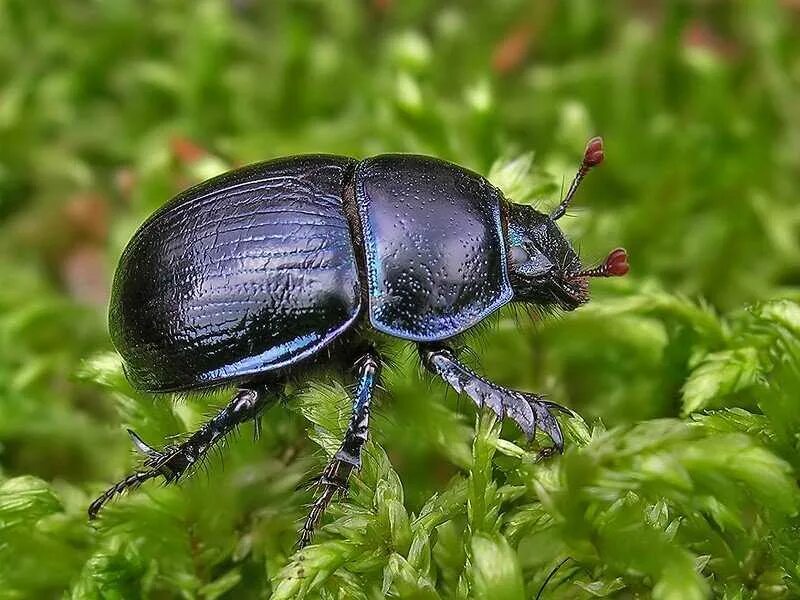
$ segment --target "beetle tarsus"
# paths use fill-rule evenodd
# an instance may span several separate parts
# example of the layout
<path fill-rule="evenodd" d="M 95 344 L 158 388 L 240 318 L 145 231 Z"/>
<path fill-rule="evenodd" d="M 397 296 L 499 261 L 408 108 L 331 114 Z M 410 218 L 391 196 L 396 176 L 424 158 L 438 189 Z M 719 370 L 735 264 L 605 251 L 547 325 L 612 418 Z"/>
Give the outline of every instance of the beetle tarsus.
<path fill-rule="evenodd" d="M 379 378 L 381 365 L 380 358 L 374 350 L 370 350 L 356 362 L 358 384 L 354 398 L 351 419 L 340 448 L 334 455 L 321 474 L 313 483 L 313 487 L 319 487 L 321 491 L 315 500 L 301 529 L 297 546 L 300 550 L 310 542 L 325 511 L 337 493 L 343 497 L 347 491 L 349 478 L 353 470 L 359 470 L 361 466 L 361 453 L 368 436 L 370 405 Z"/>
<path fill-rule="evenodd" d="M 451 348 L 420 345 L 419 350 L 423 365 L 431 372 L 441 377 L 458 393 L 468 395 L 478 407 L 488 406 L 499 418 L 509 418 L 516 422 L 529 439 L 533 438 L 537 429 L 544 431 L 553 441 L 555 449 L 562 453 L 564 441 L 560 426 L 550 410 L 556 409 L 571 414 L 568 410 L 535 394 L 506 389 L 476 374 L 457 359 Z"/>
<path fill-rule="evenodd" d="M 134 473 L 107 489 L 105 492 L 92 502 L 88 509 L 88 514 L 89 520 L 94 520 L 97 516 L 102 508 L 114 497 L 121 494 L 127 490 L 135 489 L 148 480 L 159 475 L 153 471 L 147 471 Z"/>
<path fill-rule="evenodd" d="M 301 529 L 297 545 L 298 550 L 302 549 L 310 543 L 313 537 L 315 530 L 328 506 L 336 493 L 336 487 L 324 487 L 321 493 L 315 500 Z"/>
<path fill-rule="evenodd" d="M 334 458 L 328 463 L 321 476 L 316 479 L 314 487 L 321 490 L 311 507 L 300 532 L 296 548 L 301 549 L 309 544 L 323 515 L 337 493 L 342 497 L 347 493 L 349 477 L 354 467 L 350 464 Z"/>
<path fill-rule="evenodd" d="M 147 480 L 162 476 L 167 484 L 177 481 L 188 468 L 196 464 L 216 442 L 240 424 L 257 417 L 269 399 L 266 388 L 240 389 L 227 406 L 180 445 L 167 446 L 161 451 L 156 450 L 145 442 L 133 430 L 128 430 L 135 448 L 147 457 L 143 464 L 144 470 L 132 474 L 109 488 L 91 504 L 88 510 L 89 518 L 94 519 L 105 505 L 112 499 L 128 490 L 135 489 Z"/>

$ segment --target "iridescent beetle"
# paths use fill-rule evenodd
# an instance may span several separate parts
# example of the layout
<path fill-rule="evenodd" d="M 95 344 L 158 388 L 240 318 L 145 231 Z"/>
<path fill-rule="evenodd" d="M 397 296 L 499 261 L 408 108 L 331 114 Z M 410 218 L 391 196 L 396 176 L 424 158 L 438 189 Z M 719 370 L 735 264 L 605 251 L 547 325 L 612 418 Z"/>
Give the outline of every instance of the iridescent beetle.
<path fill-rule="evenodd" d="M 417 155 L 382 155 L 362 160 L 330 155 L 292 156 L 240 168 L 195 186 L 168 202 L 142 225 L 123 252 L 114 280 L 109 317 L 111 335 L 132 385 L 142 390 L 161 393 L 233 385 L 239 388 L 231 402 L 183 443 L 157 451 L 130 431 L 135 446 L 147 456 L 142 468 L 107 490 L 88 509 L 92 519 L 113 496 L 158 476 L 173 482 L 202 457 L 213 444 L 239 424 L 256 418 L 290 378 L 297 379 L 312 365 L 353 365 L 357 382 L 350 423 L 341 446 L 318 479 L 320 492 L 300 533 L 300 546 L 306 545 L 335 492 L 345 490 L 350 473 L 361 466 L 361 451 L 367 438 L 370 403 L 381 372 L 380 337 L 386 335 L 416 343 L 423 366 L 478 404 L 515 421 L 529 437 L 540 427 L 561 451 L 564 437 L 551 411 L 563 408 L 535 394 L 506 389 L 487 380 L 461 363 L 448 343 L 511 301 L 572 310 L 588 300 L 588 278 L 623 275 L 629 270 L 625 250 L 615 249 L 601 265 L 586 269 L 555 222 L 564 215 L 586 173 L 604 159 L 601 138 L 589 141 L 579 170 L 560 205 L 548 216 L 528 206 L 511 203 L 482 176 L 449 162 Z"/>

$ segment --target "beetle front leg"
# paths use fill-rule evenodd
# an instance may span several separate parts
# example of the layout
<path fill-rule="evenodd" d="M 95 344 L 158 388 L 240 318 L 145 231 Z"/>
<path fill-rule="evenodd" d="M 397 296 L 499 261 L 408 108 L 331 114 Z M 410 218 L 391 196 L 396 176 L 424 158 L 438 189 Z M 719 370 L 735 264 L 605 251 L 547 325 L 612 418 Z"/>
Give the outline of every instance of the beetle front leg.
<path fill-rule="evenodd" d="M 554 409 L 570 414 L 569 410 L 557 404 L 547 401 L 540 395 L 507 389 L 493 383 L 478 375 L 458 360 L 453 350 L 447 347 L 424 345 L 420 344 L 419 351 L 422 363 L 428 370 L 444 379 L 457 393 L 465 393 L 479 407 L 486 405 L 494 411 L 498 418 L 510 418 L 518 424 L 528 437 L 532 439 L 537 428 L 548 434 L 559 452 L 563 451 L 563 435 L 557 421 L 550 411 Z"/>
<path fill-rule="evenodd" d="M 186 470 L 199 461 L 215 443 L 237 426 L 257 417 L 268 401 L 273 397 L 265 387 L 240 389 L 230 403 L 180 445 L 166 447 L 162 451 L 158 451 L 145 443 L 134 431 L 128 431 L 136 448 L 147 457 L 143 464 L 143 469 L 130 475 L 107 490 L 92 503 L 88 510 L 89 518 L 94 519 L 102 508 L 113 498 L 129 489 L 135 489 L 147 480 L 162 476 L 167 483 L 177 481 Z"/>
<path fill-rule="evenodd" d="M 341 446 L 324 469 L 322 474 L 315 482 L 321 491 L 312 506 L 300 532 L 298 547 L 303 548 L 309 543 L 320 520 L 336 493 L 343 493 L 347 490 L 348 480 L 352 471 L 361 469 L 361 454 L 368 435 L 370 404 L 379 378 L 381 365 L 380 358 L 375 351 L 371 350 L 358 360 L 355 366 L 358 381 L 353 403 L 351 418 Z"/>

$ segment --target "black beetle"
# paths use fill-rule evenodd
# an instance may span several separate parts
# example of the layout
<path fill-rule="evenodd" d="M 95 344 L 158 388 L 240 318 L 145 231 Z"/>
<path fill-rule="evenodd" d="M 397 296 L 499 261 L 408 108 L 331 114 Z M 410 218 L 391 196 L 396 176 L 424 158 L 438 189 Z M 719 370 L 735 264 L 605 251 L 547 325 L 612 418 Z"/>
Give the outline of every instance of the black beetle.
<path fill-rule="evenodd" d="M 110 498 L 157 475 L 174 482 L 220 438 L 242 422 L 255 420 L 268 401 L 279 396 L 285 381 L 309 365 L 350 359 L 358 376 L 351 421 L 341 446 L 318 480 L 322 490 L 301 531 L 300 546 L 305 545 L 336 491 L 345 490 L 351 470 L 360 468 L 362 448 L 367 436 L 370 401 L 380 376 L 381 359 L 374 343 L 381 333 L 418 343 L 422 365 L 480 406 L 487 405 L 500 417 L 511 417 L 529 437 L 540 427 L 561 451 L 564 439 L 551 410 L 563 408 L 534 394 L 505 389 L 483 378 L 461 363 L 447 343 L 511 301 L 573 310 L 588 299 L 588 277 L 622 275 L 629 269 L 624 249 L 614 250 L 600 266 L 585 270 L 555 221 L 564 214 L 584 175 L 604 158 L 601 138 L 589 141 L 579 170 L 560 206 L 550 215 L 505 200 L 501 192 L 480 175 L 439 159 L 413 155 L 382 155 L 362 160 L 330 155 L 295 156 L 252 165 L 226 173 L 183 192 L 151 216 L 135 234 L 122 255 L 114 280 L 109 317 L 111 338 L 123 359 L 126 375 L 136 388 L 153 392 L 187 391 L 235 383 L 240 389 L 230 403 L 183 443 L 157 451 L 130 432 L 136 447 L 147 456 L 143 468 L 107 490 L 88 509 L 92 519 Z"/>

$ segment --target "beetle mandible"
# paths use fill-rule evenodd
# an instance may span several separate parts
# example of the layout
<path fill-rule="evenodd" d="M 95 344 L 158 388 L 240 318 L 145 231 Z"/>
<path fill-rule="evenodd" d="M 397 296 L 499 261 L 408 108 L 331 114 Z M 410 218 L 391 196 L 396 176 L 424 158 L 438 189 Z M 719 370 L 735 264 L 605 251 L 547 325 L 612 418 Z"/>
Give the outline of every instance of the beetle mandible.
<path fill-rule="evenodd" d="M 563 437 L 553 410 L 566 410 L 536 394 L 506 389 L 475 373 L 458 359 L 451 341 L 511 301 L 572 310 L 588 300 L 588 278 L 622 275 L 629 269 L 624 249 L 614 249 L 600 265 L 586 269 L 555 222 L 565 213 L 586 173 L 603 160 L 603 140 L 594 137 L 586 146 L 582 163 L 564 198 L 551 215 L 509 201 L 482 176 L 451 163 L 425 156 L 390 154 L 359 160 L 335 155 L 304 155 L 273 160 L 233 170 L 181 193 L 146 220 L 124 249 L 114 278 L 109 313 L 110 335 L 123 360 L 126 376 L 137 389 L 160 393 L 233 385 L 239 389 L 229 404 L 182 443 L 157 451 L 131 431 L 133 443 L 146 457 L 143 467 L 108 489 L 88 509 L 92 519 L 112 497 L 159 476 L 174 482 L 235 426 L 257 418 L 289 381 L 317 365 L 354 365 L 356 380 L 351 419 L 341 445 L 317 481 L 321 490 L 300 532 L 299 546 L 307 544 L 335 492 L 346 489 L 349 476 L 361 466 L 361 453 L 368 434 L 370 403 L 380 378 L 381 360 L 377 342 L 383 334 L 416 343 L 423 366 L 476 403 L 516 422 L 530 438 L 538 427 L 548 434 L 557 450 L 563 450 Z"/>

